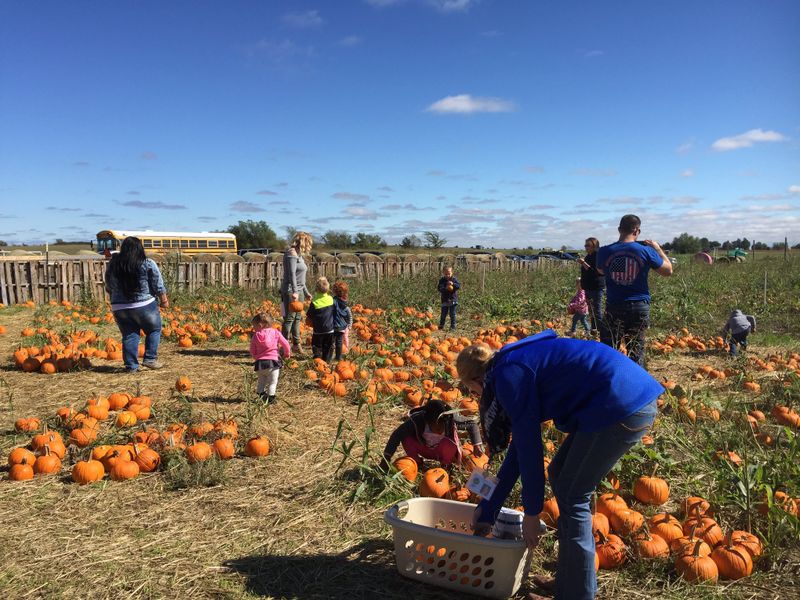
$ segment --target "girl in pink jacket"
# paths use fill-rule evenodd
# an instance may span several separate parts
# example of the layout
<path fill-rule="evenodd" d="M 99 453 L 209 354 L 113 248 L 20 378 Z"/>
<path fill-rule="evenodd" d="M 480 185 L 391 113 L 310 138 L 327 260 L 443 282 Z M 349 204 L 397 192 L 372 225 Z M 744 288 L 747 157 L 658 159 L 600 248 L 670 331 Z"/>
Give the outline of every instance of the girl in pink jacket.
<path fill-rule="evenodd" d="M 257 393 L 261 398 L 266 400 L 270 404 L 276 402 L 276 391 L 282 360 L 281 355 L 287 359 L 291 354 L 291 349 L 289 343 L 279 330 L 272 328 L 273 320 L 267 313 L 257 313 L 252 320 L 253 332 L 250 347 L 250 353 L 254 361 L 254 370 L 258 373 Z"/>

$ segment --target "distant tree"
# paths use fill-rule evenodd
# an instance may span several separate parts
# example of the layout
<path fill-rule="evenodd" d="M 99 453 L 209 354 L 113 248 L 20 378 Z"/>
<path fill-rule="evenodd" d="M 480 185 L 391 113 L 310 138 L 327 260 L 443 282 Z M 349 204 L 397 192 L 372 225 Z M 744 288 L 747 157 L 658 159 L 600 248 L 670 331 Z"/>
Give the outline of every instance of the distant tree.
<path fill-rule="evenodd" d="M 751 248 L 754 250 L 767 250 L 770 248 L 769 247 L 766 243 L 762 242 L 756 242 L 752 244 Z"/>
<path fill-rule="evenodd" d="M 323 244 L 333 249 L 347 249 L 353 247 L 353 240 L 351 236 L 348 232 L 343 231 L 329 230 L 321 237 Z"/>
<path fill-rule="evenodd" d="M 4 247 L 8 246 L 8 243 L 6 241 L 0 240 L 0 247 Z"/>
<path fill-rule="evenodd" d="M 363 232 L 359 232 L 354 236 L 353 245 L 358 248 L 370 249 L 386 247 L 387 245 L 386 241 L 380 236 L 376 234 L 368 234 Z"/>
<path fill-rule="evenodd" d="M 285 229 L 287 237 L 287 242 L 290 242 L 294 237 L 298 230 L 297 228 L 291 226 L 287 226 L 283 229 Z"/>
<path fill-rule="evenodd" d="M 400 246 L 405 249 L 409 249 L 418 248 L 421 244 L 421 240 L 417 236 L 412 234 L 412 235 L 404 237 L 401 241 Z"/>
<path fill-rule="evenodd" d="M 62 245 L 66 243 L 62 238 L 56 238 L 55 243 L 57 245 Z"/>
<path fill-rule="evenodd" d="M 697 252 L 701 249 L 701 243 L 700 239 L 687 233 L 683 233 L 673 239 L 671 246 L 673 251 L 679 254 L 693 254 Z"/>
<path fill-rule="evenodd" d="M 786 244 L 783 242 L 775 242 L 777 243 L 773 243 L 772 248 L 774 250 L 782 250 L 786 248 Z"/>
<path fill-rule="evenodd" d="M 240 221 L 235 225 L 230 226 L 226 231 L 235 235 L 237 239 L 238 248 L 269 248 L 276 249 L 283 245 L 272 228 L 264 220 L 258 221 L 249 220 L 245 221 Z"/>
<path fill-rule="evenodd" d="M 425 246 L 428 248 L 436 249 L 444 247 L 447 242 L 448 241 L 439 234 L 439 233 L 431 231 L 426 231 L 422 234 L 425 240 Z"/>
<path fill-rule="evenodd" d="M 711 249 L 720 248 L 721 246 L 720 242 L 716 241 L 710 241 L 709 244 L 709 249 Z"/>
<path fill-rule="evenodd" d="M 673 246 L 671 242 L 665 242 L 665 243 L 661 245 L 662 249 L 666 251 L 667 252 L 669 252 L 673 250 Z"/>
<path fill-rule="evenodd" d="M 796 250 L 800 250 L 800 243 L 798 243 L 791 247 L 791 249 Z"/>

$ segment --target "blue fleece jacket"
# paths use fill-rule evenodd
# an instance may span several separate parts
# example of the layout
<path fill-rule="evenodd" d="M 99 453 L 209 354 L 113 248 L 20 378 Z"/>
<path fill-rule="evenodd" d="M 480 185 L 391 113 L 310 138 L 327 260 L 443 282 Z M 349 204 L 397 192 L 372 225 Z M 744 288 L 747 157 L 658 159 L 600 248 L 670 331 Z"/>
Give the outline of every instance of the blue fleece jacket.
<path fill-rule="evenodd" d="M 482 501 L 482 521 L 492 521 L 521 474 L 522 480 L 522 501 L 527 515 L 538 515 L 542 510 L 544 490 L 543 448 L 540 423 L 552 419 L 559 430 L 567 433 L 599 431 L 617 423 L 636 412 L 662 394 L 664 389 L 648 372 L 617 351 L 601 343 L 558 337 L 551 329 L 504 347 L 496 353 L 485 378 L 485 393 L 494 393 L 511 422 L 512 440 L 505 459 L 498 473 L 499 483 L 491 499 Z"/>

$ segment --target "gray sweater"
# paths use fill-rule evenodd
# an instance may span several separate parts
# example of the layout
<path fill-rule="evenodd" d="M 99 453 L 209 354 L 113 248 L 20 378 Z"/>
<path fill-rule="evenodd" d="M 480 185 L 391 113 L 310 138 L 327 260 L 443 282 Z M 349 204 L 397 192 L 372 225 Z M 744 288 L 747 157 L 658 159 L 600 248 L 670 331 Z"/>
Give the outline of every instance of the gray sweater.
<path fill-rule="evenodd" d="M 729 331 L 734 335 L 742 333 L 746 331 L 755 331 L 755 317 L 743 314 L 742 311 L 737 309 L 732 312 L 728 321 L 723 329 L 723 336 Z"/>
<path fill-rule="evenodd" d="M 308 269 L 306 262 L 301 255 L 296 253 L 291 248 L 284 251 L 283 264 L 283 278 L 281 288 L 281 292 L 285 294 L 302 293 L 310 297 L 311 295 L 306 285 L 306 277 Z"/>

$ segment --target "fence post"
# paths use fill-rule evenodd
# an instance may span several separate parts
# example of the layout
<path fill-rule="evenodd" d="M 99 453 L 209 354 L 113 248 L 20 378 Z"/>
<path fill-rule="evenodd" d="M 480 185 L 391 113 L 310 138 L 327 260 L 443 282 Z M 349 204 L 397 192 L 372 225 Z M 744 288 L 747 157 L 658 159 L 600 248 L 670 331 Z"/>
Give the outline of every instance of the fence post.
<path fill-rule="evenodd" d="M 764 276 L 763 301 L 765 308 L 767 304 L 767 272 L 765 269 Z"/>
<path fill-rule="evenodd" d="M 482 267 L 481 288 L 481 294 L 483 294 L 485 290 L 485 282 L 486 268 L 486 264 L 482 262 Z"/>

